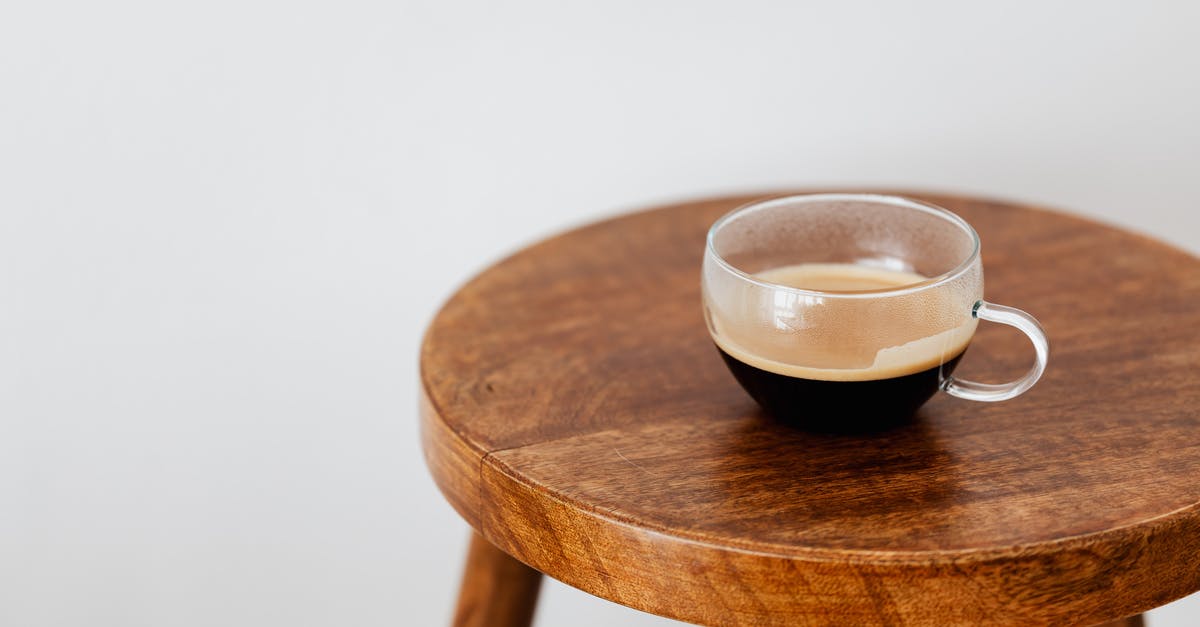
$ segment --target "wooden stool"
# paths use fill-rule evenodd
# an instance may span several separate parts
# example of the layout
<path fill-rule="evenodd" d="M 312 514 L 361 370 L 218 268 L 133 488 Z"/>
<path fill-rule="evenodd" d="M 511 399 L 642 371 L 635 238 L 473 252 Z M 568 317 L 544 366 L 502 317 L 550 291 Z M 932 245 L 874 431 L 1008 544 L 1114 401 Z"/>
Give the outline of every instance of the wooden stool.
<path fill-rule="evenodd" d="M 450 299 L 428 329 L 421 355 L 423 445 L 431 473 L 447 499 L 475 530 L 455 625 L 529 625 L 542 572 L 599 597 L 655 614 L 708 625 L 860 625 L 1095 624 L 1137 614 L 1200 589 L 1200 260 L 1145 237 L 1056 212 L 967 197 L 907 193 L 945 207 L 969 220 L 982 236 L 987 298 L 1027 309 L 1042 321 L 1053 347 L 1043 380 L 1021 398 L 999 403 L 974 403 L 939 395 L 922 409 L 914 424 L 882 436 L 818 436 L 774 423 L 763 415 L 725 369 L 700 317 L 699 270 L 706 230 L 717 217 L 759 196 L 732 197 L 678 204 L 597 223 L 534 245 L 483 271 Z M 999 325 L 983 325 L 958 371 L 973 380 L 1007 380 L 1025 370 L 1031 356 L 1029 344 Z M 1138 616 L 1115 624 L 1141 624 Z"/>

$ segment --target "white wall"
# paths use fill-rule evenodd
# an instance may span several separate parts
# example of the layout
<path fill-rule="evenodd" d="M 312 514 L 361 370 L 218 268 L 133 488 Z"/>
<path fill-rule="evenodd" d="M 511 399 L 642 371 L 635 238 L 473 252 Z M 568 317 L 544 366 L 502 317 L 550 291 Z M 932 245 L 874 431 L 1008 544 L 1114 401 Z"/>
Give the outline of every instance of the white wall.
<path fill-rule="evenodd" d="M 416 354 L 422 328 L 457 283 L 507 251 L 573 224 L 653 202 L 719 192 L 827 184 L 891 185 L 982 193 L 1060 206 L 1157 235 L 1192 251 L 1200 251 L 1196 180 L 1200 163 L 1200 43 L 1196 3 L 706 2 L 505 3 L 408 1 L 9 2 L 0 21 L 0 542 L 0 626 L 438 625 L 448 618 L 468 531 L 427 480 L 416 439 Z M 553 584 L 543 598 L 541 625 L 667 624 Z M 1151 613 L 1152 625 L 1182 627 L 1200 622 L 1200 596 Z"/>

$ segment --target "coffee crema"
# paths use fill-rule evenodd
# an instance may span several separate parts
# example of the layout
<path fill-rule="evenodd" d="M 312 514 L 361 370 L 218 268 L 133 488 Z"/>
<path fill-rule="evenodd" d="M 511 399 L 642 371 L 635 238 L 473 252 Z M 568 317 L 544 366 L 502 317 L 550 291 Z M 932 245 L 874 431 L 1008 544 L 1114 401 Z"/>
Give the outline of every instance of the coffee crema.
<path fill-rule="evenodd" d="M 915 290 L 903 296 L 874 299 L 822 298 L 821 293 L 788 293 L 777 303 L 774 328 L 745 328 L 719 315 L 712 315 L 714 341 L 736 379 L 766 410 L 775 416 L 833 430 L 882 428 L 907 418 L 932 396 L 956 366 L 971 339 L 978 321 L 947 308 L 954 307 L 944 290 Z M 848 263 L 819 263 L 774 268 L 752 275 L 760 281 L 834 295 L 882 293 L 925 281 L 928 277 L 911 272 Z M 803 314 L 789 318 L 797 308 Z M 793 307 L 790 298 L 804 306 Z"/>

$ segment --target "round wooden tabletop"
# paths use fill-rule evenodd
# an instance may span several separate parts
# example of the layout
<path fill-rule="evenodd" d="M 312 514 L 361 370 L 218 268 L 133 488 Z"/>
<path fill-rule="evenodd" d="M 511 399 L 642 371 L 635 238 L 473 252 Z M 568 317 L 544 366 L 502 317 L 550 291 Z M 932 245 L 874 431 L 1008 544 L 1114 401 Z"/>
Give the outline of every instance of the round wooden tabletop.
<path fill-rule="evenodd" d="M 470 524 L 496 546 L 538 570 L 592 594 L 642 610 L 698 623 L 722 625 L 1096 623 L 1140 612 L 1200 590 L 1200 260 L 1154 240 L 1083 219 L 1032 207 L 958 196 L 907 194 L 946 207 L 972 223 L 982 238 L 987 300 L 1022 308 L 1039 317 L 1052 343 L 1049 367 L 1039 384 L 1017 400 L 978 404 L 940 395 L 923 408 L 914 424 L 878 436 L 816 435 L 780 425 L 763 415 L 727 372 L 705 329 L 700 308 L 699 271 L 706 229 L 719 215 L 762 195 L 690 201 L 592 224 L 531 246 L 485 270 L 451 297 L 428 329 L 421 355 L 423 443 L 431 472 L 447 499 Z M 1007 381 L 1025 371 L 1033 351 L 1015 331 L 983 323 L 958 372 L 977 381 Z"/>

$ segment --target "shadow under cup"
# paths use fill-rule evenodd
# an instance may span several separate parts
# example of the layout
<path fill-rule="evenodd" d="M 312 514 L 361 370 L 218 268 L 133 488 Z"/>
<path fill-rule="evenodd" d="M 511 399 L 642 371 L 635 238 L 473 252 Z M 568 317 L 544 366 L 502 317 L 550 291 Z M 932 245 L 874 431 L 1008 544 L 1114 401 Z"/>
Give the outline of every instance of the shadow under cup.
<path fill-rule="evenodd" d="M 710 334 L 737 381 L 772 417 L 822 431 L 880 430 L 902 423 L 940 389 L 972 400 L 1002 400 L 1022 393 L 1040 376 L 1046 357 L 1045 340 L 1035 320 L 1020 311 L 992 305 L 996 318 L 984 317 L 983 278 L 977 234 L 963 219 L 943 209 L 900 197 L 851 194 L 821 194 L 780 198 L 744 206 L 718 220 L 709 232 L 702 273 L 703 309 Z M 1009 384 L 994 385 L 957 381 L 951 376 L 973 335 L 979 318 L 993 319 L 1020 327 L 1033 338 L 1039 361 L 1025 378 Z"/>

